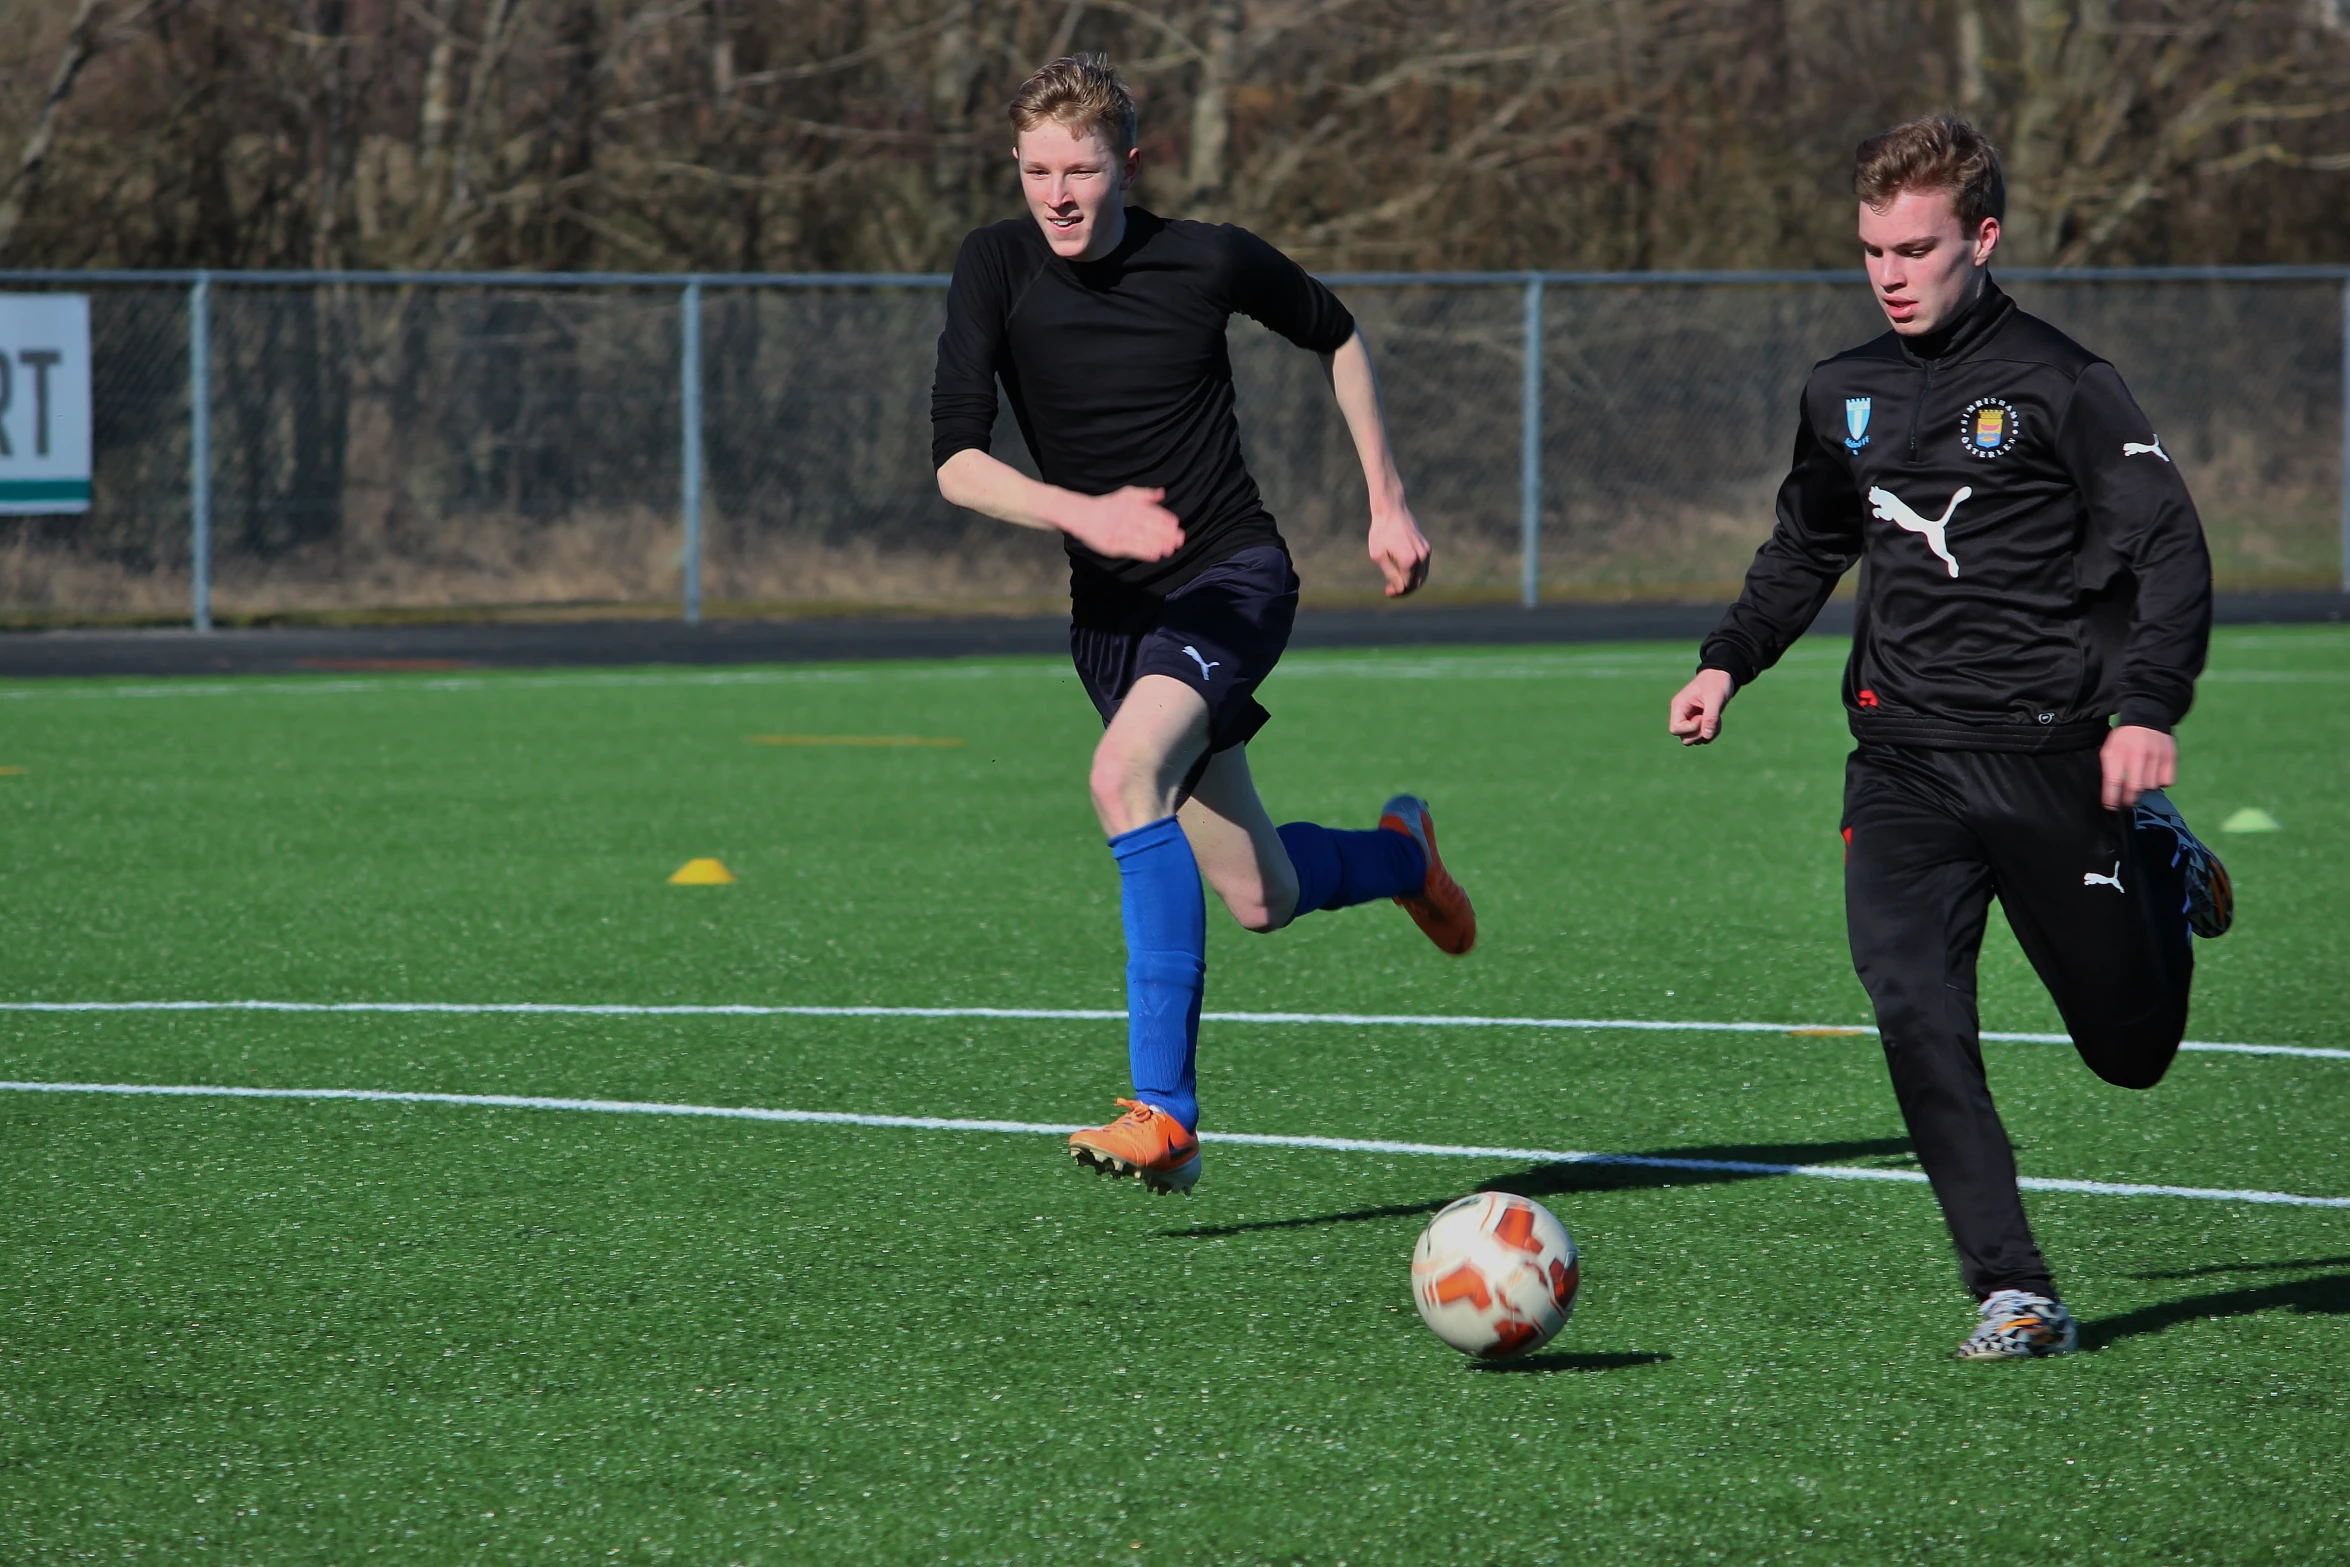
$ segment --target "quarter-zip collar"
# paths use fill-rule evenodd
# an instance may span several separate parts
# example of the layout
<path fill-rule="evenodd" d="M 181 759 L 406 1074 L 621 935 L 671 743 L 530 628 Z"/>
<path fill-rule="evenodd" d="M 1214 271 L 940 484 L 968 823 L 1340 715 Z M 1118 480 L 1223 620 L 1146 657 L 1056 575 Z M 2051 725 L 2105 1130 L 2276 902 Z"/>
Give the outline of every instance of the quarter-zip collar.
<path fill-rule="evenodd" d="M 1995 333 L 2016 310 L 2014 303 L 1986 272 L 1978 298 L 1953 322 L 1919 338 L 1896 338 L 1905 361 L 1922 372 L 1923 384 L 1918 396 L 1912 401 L 1907 435 L 1908 459 L 1913 464 L 1919 460 L 1919 432 L 1926 398 L 1932 393 L 1936 368 L 1962 360 Z"/>
<path fill-rule="evenodd" d="M 1938 364 L 1956 361 L 1974 350 L 2016 311 L 2014 302 L 1987 273 L 1979 296 L 1957 319 L 1922 337 L 1897 339 L 1904 358 L 1913 365 Z"/>

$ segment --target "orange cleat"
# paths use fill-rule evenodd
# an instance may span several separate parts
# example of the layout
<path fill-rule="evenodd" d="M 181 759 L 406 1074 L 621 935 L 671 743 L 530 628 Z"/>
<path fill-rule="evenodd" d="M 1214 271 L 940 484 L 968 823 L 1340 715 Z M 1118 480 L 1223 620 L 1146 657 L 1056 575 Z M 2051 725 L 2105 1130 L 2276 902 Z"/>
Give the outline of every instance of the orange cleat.
<path fill-rule="evenodd" d="M 1471 950 L 1477 938 L 1476 916 L 1468 896 L 1445 869 L 1438 854 L 1431 815 L 1425 801 L 1413 795 L 1397 795 L 1387 802 L 1377 823 L 1381 829 L 1399 832 L 1411 837 L 1424 851 L 1428 872 L 1420 894 L 1395 898 L 1433 943 L 1449 955 L 1460 956 Z"/>
<path fill-rule="evenodd" d="M 1069 1151 L 1075 1160 L 1111 1177 L 1138 1176 L 1145 1186 L 1158 1193 L 1180 1192 L 1188 1194 L 1199 1178 L 1201 1166 L 1199 1140 L 1173 1117 L 1151 1105 L 1120 1097 L 1114 1102 L 1127 1108 L 1127 1113 L 1106 1126 L 1082 1130 L 1070 1136 Z"/>

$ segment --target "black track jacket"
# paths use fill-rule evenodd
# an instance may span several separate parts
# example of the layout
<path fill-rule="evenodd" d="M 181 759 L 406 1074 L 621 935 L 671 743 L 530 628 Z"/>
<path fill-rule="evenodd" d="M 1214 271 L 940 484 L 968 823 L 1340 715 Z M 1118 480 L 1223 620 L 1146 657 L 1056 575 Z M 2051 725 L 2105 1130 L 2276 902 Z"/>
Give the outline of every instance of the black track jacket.
<path fill-rule="evenodd" d="M 1740 598 L 1702 648 L 1700 667 L 1724 670 L 1742 687 L 1772 665 L 1810 624 L 1847 568 L 1865 561 L 1844 699 L 1856 740 L 1943 749 L 2053 752 L 2100 745 L 2111 720 L 2167 731 L 2188 711 L 2209 640 L 2211 571 L 2199 519 L 2182 478 L 2112 366 L 2018 307 L 1988 278 L 1979 301 L 1953 326 L 1913 342 L 1892 332 L 1816 365 L 1804 390 L 1791 470 L 1778 493 L 1776 528 L 1751 565 Z"/>

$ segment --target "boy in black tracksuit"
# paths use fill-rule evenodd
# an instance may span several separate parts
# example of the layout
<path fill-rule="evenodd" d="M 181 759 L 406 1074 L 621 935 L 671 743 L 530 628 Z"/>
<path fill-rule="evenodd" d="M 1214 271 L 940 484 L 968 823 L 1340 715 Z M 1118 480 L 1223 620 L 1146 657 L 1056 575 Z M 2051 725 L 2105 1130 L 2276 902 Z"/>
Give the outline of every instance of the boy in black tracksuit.
<path fill-rule="evenodd" d="M 1699 668 L 1728 676 L 1721 700 L 1771 666 L 1811 622 L 1847 568 L 1866 561 L 1844 696 L 1854 739 L 1843 814 L 1849 935 L 1855 965 L 1874 1006 L 1898 1101 L 1985 1319 L 1960 1356 L 1991 1359 L 2065 1352 L 2076 1336 L 2022 1211 L 2012 1151 L 1985 1083 L 1975 1003 L 1975 961 L 1995 894 L 2088 1066 L 2111 1084 L 2148 1089 L 2163 1077 L 2184 1033 L 2193 963 L 2188 928 L 2216 936 L 2229 922 L 2226 874 L 2152 785 L 2169 781 L 2170 730 L 2189 708 L 2209 637 L 2210 569 L 2199 521 L 2180 475 L 2112 366 L 2022 310 L 1988 278 L 1986 244 L 1941 322 L 1908 334 L 1897 311 L 1918 280 L 1872 272 L 1896 330 L 1818 365 L 1809 380 L 1774 534 L 1757 554 L 1738 601 L 1703 647 Z M 2161 751 L 2164 769 L 2124 779 L 2113 754 L 2132 745 Z M 1920 122 L 1964 150 L 1965 126 Z M 1706 740 L 1681 720 L 1690 694 L 1676 700 L 1675 732 Z"/>

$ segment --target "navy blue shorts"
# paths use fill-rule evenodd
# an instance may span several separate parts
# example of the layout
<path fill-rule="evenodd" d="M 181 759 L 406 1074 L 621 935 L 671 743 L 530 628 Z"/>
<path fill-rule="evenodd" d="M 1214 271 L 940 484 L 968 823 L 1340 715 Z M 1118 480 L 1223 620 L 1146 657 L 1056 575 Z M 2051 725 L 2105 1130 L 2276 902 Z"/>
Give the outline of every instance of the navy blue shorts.
<path fill-rule="evenodd" d="M 1216 562 L 1165 597 L 1081 589 L 1074 597 L 1070 648 L 1076 670 L 1106 726 L 1138 678 L 1152 673 L 1179 679 L 1202 693 L 1210 710 L 1210 753 L 1245 745 L 1271 717 L 1254 695 L 1259 684 L 1271 673 L 1286 647 L 1297 609 L 1299 582 L 1285 548 L 1260 544 Z"/>

